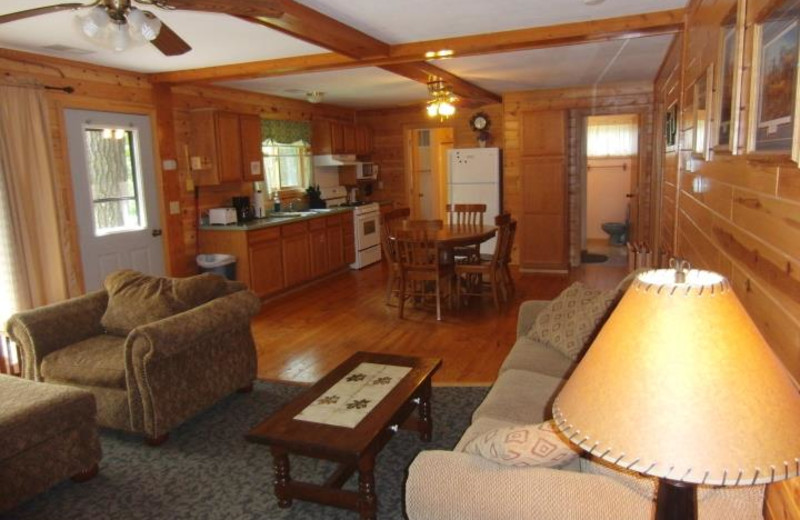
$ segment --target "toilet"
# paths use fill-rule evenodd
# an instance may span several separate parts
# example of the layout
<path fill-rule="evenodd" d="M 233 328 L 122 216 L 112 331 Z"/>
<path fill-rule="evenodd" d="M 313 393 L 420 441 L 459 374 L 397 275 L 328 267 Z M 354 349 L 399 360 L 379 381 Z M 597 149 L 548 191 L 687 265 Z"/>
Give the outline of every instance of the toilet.
<path fill-rule="evenodd" d="M 627 224 L 618 222 L 608 222 L 601 225 L 602 230 L 609 235 L 609 242 L 611 245 L 620 246 L 625 245 L 627 238 Z"/>

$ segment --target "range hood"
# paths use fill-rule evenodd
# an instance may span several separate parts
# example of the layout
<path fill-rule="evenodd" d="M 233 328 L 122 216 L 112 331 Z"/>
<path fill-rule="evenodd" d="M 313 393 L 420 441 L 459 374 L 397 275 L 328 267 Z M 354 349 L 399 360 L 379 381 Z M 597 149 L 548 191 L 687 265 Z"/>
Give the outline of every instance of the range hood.
<path fill-rule="evenodd" d="M 348 154 L 334 155 L 329 154 L 325 155 L 313 155 L 313 165 L 323 167 L 329 166 L 332 167 L 339 166 L 361 164 L 359 162 L 354 154 Z"/>

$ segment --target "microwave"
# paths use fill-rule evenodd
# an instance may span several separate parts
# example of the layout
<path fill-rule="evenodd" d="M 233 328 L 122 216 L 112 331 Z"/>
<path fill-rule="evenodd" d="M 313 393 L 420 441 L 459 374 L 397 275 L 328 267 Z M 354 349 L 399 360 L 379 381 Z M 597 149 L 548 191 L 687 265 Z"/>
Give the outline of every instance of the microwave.
<path fill-rule="evenodd" d="M 377 179 L 378 173 L 379 168 L 377 164 L 368 162 L 363 162 L 355 165 L 356 169 L 356 179 L 366 179 L 373 180 Z"/>

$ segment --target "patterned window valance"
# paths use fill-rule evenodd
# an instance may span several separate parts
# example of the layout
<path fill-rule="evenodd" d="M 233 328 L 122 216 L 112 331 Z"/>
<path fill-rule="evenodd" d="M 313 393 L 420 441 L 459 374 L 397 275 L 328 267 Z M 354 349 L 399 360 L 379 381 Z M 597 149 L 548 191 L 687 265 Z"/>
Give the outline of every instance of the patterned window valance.
<path fill-rule="evenodd" d="M 265 140 L 269 139 L 276 143 L 289 144 L 295 143 L 302 140 L 306 145 L 310 145 L 311 139 L 311 126 L 309 122 L 303 121 L 273 120 L 268 120 L 262 119 L 262 139 Z"/>

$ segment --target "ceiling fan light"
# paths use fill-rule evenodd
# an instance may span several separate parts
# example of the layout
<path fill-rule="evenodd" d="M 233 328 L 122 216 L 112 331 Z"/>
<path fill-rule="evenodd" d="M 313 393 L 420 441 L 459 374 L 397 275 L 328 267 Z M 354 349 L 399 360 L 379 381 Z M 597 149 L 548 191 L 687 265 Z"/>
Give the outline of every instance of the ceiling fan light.
<path fill-rule="evenodd" d="M 154 17 L 145 17 L 145 19 L 141 26 L 139 30 L 144 38 L 149 41 L 155 40 L 158 36 L 160 32 L 162 26 L 162 22 L 158 18 Z"/>
<path fill-rule="evenodd" d="M 111 28 L 110 37 L 110 41 L 112 49 L 117 52 L 121 52 L 127 49 L 131 43 L 131 39 L 128 28 L 127 23 L 115 23 Z"/>
<path fill-rule="evenodd" d="M 426 109 L 428 117 L 435 117 L 437 116 L 439 111 L 439 107 L 437 103 L 433 102 L 428 104 Z"/>
<path fill-rule="evenodd" d="M 80 31 L 85 35 L 90 38 L 98 37 L 102 30 L 107 26 L 110 21 L 109 15 L 105 9 L 99 6 L 90 9 L 86 15 L 77 17 L 76 20 Z"/>
<path fill-rule="evenodd" d="M 146 17 L 144 12 L 134 7 L 131 7 L 129 12 L 126 16 L 127 23 L 129 24 L 131 28 L 137 31 L 140 30 L 146 21 Z"/>

